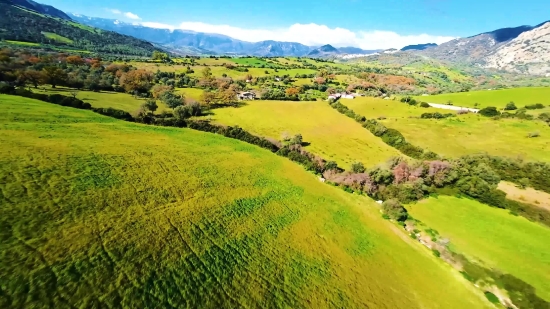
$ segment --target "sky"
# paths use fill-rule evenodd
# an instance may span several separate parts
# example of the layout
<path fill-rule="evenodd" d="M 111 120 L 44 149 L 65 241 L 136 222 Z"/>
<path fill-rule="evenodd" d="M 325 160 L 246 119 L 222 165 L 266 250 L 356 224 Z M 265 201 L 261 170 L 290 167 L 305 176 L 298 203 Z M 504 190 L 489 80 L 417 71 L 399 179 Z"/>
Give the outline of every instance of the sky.
<path fill-rule="evenodd" d="M 379 0 L 375 1 L 359 0 L 179 0 L 149 1 L 77 0 L 37 0 L 65 11 L 93 17 L 111 18 L 158 28 L 180 29 L 223 34 L 241 40 L 254 42 L 266 40 L 291 41 L 313 46 L 330 44 L 336 47 L 353 46 L 365 49 L 400 48 L 410 44 L 431 43 L 443 43 L 457 37 L 465 37 L 501 28 L 525 25 L 535 25 L 550 19 L 550 0 Z"/>

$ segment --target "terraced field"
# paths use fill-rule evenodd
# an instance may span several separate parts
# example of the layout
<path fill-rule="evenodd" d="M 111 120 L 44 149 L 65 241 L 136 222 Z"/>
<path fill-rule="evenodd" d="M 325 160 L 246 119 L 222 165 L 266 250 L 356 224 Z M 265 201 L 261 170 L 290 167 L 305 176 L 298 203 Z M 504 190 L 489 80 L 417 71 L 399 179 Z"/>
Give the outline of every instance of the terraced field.
<path fill-rule="evenodd" d="M 550 127 L 541 121 L 532 121 L 512 119 L 493 120 L 479 115 L 470 114 L 446 119 L 420 119 L 407 117 L 417 117 L 426 112 L 436 112 L 445 113 L 445 110 L 432 108 L 411 107 L 406 104 L 393 101 L 364 98 L 353 100 L 342 100 L 341 102 L 359 114 L 368 118 L 387 117 L 383 122 L 386 126 L 396 129 L 401 132 L 410 143 L 449 157 L 456 157 L 468 154 L 487 153 L 492 155 L 514 157 L 522 157 L 528 160 L 550 161 Z M 528 138 L 528 133 L 539 132 L 540 137 L 534 138 Z"/>
<path fill-rule="evenodd" d="M 550 239 L 550 229 L 545 226 L 531 222 L 521 217 L 511 215 L 507 210 L 493 208 L 470 199 L 445 196 L 440 196 L 436 198 L 431 198 L 406 207 L 413 217 L 421 221 L 431 228 L 437 230 L 441 236 L 449 239 L 453 250 L 466 255 L 470 260 L 477 261 L 486 267 L 497 269 L 505 273 L 511 274 L 525 281 L 535 287 L 537 295 L 550 301 L 550 252 L 548 248 L 548 239 Z"/>
<path fill-rule="evenodd" d="M 147 126 L 119 121 L 86 111 L 67 108 L 29 99 L 0 95 L 0 142 L 0 307 L 49 308 L 100 307 L 134 308 L 227 307 L 265 308 L 334 308 L 491 308 L 485 298 L 459 275 L 381 218 L 377 208 L 370 200 L 321 183 L 299 166 L 260 148 L 215 135 L 190 130 Z"/>
<path fill-rule="evenodd" d="M 237 125 L 258 135 L 280 140 L 284 133 L 292 134 L 302 134 L 304 141 L 310 143 L 306 148 L 327 160 L 333 160 L 343 167 L 348 168 L 354 161 L 359 161 L 368 166 L 373 166 L 386 161 L 393 156 L 401 155 L 398 151 L 384 143 L 353 120 L 335 111 L 325 102 L 299 102 L 277 101 L 249 101 L 247 106 L 239 108 L 227 108 L 214 110 L 212 120 L 218 123 L 228 125 Z"/>

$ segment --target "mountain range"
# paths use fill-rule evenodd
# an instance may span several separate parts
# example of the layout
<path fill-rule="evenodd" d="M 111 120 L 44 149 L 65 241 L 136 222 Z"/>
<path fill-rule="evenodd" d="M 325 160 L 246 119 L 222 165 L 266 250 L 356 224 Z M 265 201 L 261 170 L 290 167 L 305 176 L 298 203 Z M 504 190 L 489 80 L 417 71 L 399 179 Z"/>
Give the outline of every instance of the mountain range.
<path fill-rule="evenodd" d="M 309 46 L 295 42 L 284 42 L 269 40 L 257 42 L 242 41 L 225 35 L 177 29 L 173 30 L 147 27 L 137 23 L 128 23 L 113 19 L 90 17 L 77 14 L 67 14 L 51 6 L 40 4 L 31 0 L 0 0 L 4 8 L 2 12 L 0 39 L 48 44 L 65 44 L 93 51 L 126 54 L 145 54 L 157 47 L 176 54 L 195 55 L 244 55 L 273 57 L 280 56 L 305 56 L 319 58 L 339 58 L 348 59 L 366 55 L 390 53 L 397 55 L 414 53 L 420 56 L 455 63 L 474 65 L 483 68 L 512 71 L 530 74 L 550 75 L 550 21 L 533 26 L 522 26 L 499 29 L 469 37 L 456 39 L 440 45 L 432 43 L 410 45 L 401 49 L 379 50 L 366 50 L 356 47 L 335 47 L 331 45 Z M 75 22 L 98 29 L 82 35 L 82 29 L 76 29 Z M 43 17 L 32 16 L 32 11 Z M 47 33 L 53 33 L 61 37 L 54 37 Z M 119 43 L 124 42 L 123 48 Z"/>
<path fill-rule="evenodd" d="M 459 38 L 442 44 L 438 46 L 419 51 L 412 51 L 421 55 L 440 60 L 456 63 L 472 64 L 480 67 L 533 74 L 550 74 L 550 22 L 544 22 L 535 26 L 523 26 L 499 29 L 465 38 Z"/>
<path fill-rule="evenodd" d="M 142 25 L 122 22 L 118 20 L 84 16 L 79 14 L 70 14 L 72 19 L 86 25 L 123 34 L 128 35 L 160 45 L 175 53 L 198 55 L 241 55 L 264 56 L 306 56 L 313 52 L 314 53 L 320 47 L 314 46 L 308 46 L 294 42 L 284 42 L 269 40 L 257 42 L 247 42 L 219 34 L 197 32 L 188 30 L 175 29 L 175 30 L 146 27 Z M 336 49 L 331 46 L 334 49 L 329 53 L 324 52 L 323 55 L 334 54 L 371 54 L 378 51 L 366 50 L 355 47 L 344 47 Z"/>

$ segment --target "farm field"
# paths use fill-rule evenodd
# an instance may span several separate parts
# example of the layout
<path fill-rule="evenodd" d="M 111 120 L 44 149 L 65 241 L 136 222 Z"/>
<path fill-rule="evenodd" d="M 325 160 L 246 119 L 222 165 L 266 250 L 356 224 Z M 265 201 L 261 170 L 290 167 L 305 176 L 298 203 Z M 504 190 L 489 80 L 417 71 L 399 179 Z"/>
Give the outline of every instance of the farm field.
<path fill-rule="evenodd" d="M 456 157 L 467 154 L 486 153 L 493 155 L 508 157 L 522 157 L 527 160 L 550 161 L 550 127 L 541 121 L 532 121 L 512 119 L 502 119 L 497 121 L 478 115 L 471 114 L 458 117 L 437 120 L 433 119 L 391 119 L 383 121 L 386 126 L 399 130 L 410 143 L 430 150 L 442 155 L 450 157 Z M 528 138 L 528 133 L 539 132 L 541 137 L 533 138 Z"/>
<path fill-rule="evenodd" d="M 417 100 L 435 103 L 446 104 L 449 100 L 456 106 L 475 107 L 475 103 L 479 103 L 480 108 L 491 106 L 494 106 L 498 108 L 504 108 L 506 104 L 512 101 L 515 103 L 518 108 L 538 103 L 542 103 L 546 106 L 550 105 L 550 87 L 525 87 L 523 88 L 519 88 L 496 90 L 471 91 L 469 92 L 443 94 L 439 95 L 425 96 L 416 97 Z"/>
<path fill-rule="evenodd" d="M 1 213 L 0 218 L 0 275 L 2 283 L 1 307 L 37 307 L 47 304 L 53 307 L 198 307 L 205 308 L 238 307 L 261 308 L 285 307 L 451 308 L 492 308 L 481 293 L 453 270 L 381 218 L 376 205 L 369 199 L 323 184 L 297 164 L 257 147 L 216 135 L 191 130 L 149 126 L 120 121 L 85 111 L 18 97 L 0 95 L 0 144 Z"/>
<path fill-rule="evenodd" d="M 503 191 L 507 193 L 507 198 L 521 202 L 531 204 L 543 208 L 550 210 L 550 194 L 545 192 L 536 190 L 532 188 L 520 189 L 515 184 L 508 182 L 503 181 L 499 183 L 498 188 Z"/>
<path fill-rule="evenodd" d="M 204 92 L 204 90 L 196 88 L 176 88 L 174 92 L 182 94 L 186 97 L 184 98 L 190 98 L 195 100 L 198 101 L 201 97 Z"/>
<path fill-rule="evenodd" d="M 513 157 L 521 156 L 529 160 L 550 161 L 550 127 L 542 122 L 513 119 L 494 120 L 479 115 L 471 114 L 443 119 L 420 119 L 407 117 L 417 117 L 426 112 L 432 113 L 437 112 L 443 113 L 452 112 L 447 110 L 412 106 L 396 101 L 362 97 L 352 100 L 341 100 L 341 103 L 347 106 L 359 114 L 368 118 L 377 118 L 382 116 L 389 118 L 381 122 L 388 127 L 396 129 L 401 132 L 410 143 L 448 157 L 456 157 L 468 154 L 487 153 L 494 155 Z M 526 138 L 530 132 L 539 132 L 541 137 L 533 138 Z"/>
<path fill-rule="evenodd" d="M 359 161 L 368 166 L 373 166 L 385 162 L 391 157 L 401 155 L 398 151 L 384 143 L 353 120 L 335 111 L 325 102 L 258 101 L 249 101 L 246 106 L 239 108 L 226 108 L 213 110 L 212 121 L 226 125 L 237 125 L 255 134 L 280 140 L 284 132 L 293 135 L 301 133 L 305 142 L 312 143 L 305 148 L 327 160 L 333 160 L 346 169 L 355 161 Z"/>
<path fill-rule="evenodd" d="M 380 117 L 385 117 L 390 119 L 395 118 L 419 117 L 423 113 L 433 113 L 437 112 L 442 113 L 447 113 L 451 111 L 433 108 L 424 108 L 417 106 L 413 106 L 394 100 L 387 100 L 370 97 L 358 97 L 352 100 L 342 99 L 340 102 L 361 115 L 371 119 L 376 119 Z"/>
<path fill-rule="evenodd" d="M 466 255 L 469 260 L 480 261 L 485 267 L 494 268 L 513 275 L 525 281 L 535 287 L 537 295 L 550 301 L 550 252 L 548 248 L 548 240 L 550 236 L 550 228 L 531 222 L 521 217 L 511 215 L 507 210 L 493 208 L 470 199 L 445 196 L 440 196 L 436 198 L 431 198 L 406 207 L 414 218 L 418 219 L 431 228 L 437 230 L 441 236 L 450 240 L 452 250 Z"/>
<path fill-rule="evenodd" d="M 92 107 L 101 108 L 106 108 L 110 107 L 123 110 L 131 113 L 139 109 L 142 104 L 145 103 L 145 99 L 139 99 L 127 93 L 109 92 L 103 91 L 99 92 L 87 91 L 77 91 L 76 97 L 92 105 Z M 37 89 L 30 89 L 38 93 L 52 94 L 56 93 L 68 96 L 71 96 L 71 92 L 75 89 L 60 87 L 55 88 L 47 87 L 41 87 L 45 90 Z M 169 109 L 163 102 L 158 101 L 158 113 Z"/>

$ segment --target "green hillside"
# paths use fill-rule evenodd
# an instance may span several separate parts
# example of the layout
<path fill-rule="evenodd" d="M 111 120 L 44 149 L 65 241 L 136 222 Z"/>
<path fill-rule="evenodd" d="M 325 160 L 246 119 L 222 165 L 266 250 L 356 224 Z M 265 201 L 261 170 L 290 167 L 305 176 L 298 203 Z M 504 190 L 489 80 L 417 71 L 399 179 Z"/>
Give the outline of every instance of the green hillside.
<path fill-rule="evenodd" d="M 502 272 L 513 275 L 525 281 L 535 287 L 537 295 L 550 301 L 550 251 L 548 251 L 548 241 L 550 234 L 549 228 L 510 214 L 505 210 L 488 207 L 474 200 L 445 196 L 435 197 L 407 207 L 409 211 L 413 216 L 439 232 L 442 236 L 449 239 L 453 249 L 489 268 L 496 269 Z"/>
<path fill-rule="evenodd" d="M 0 22 L 0 41 L 26 42 L 42 44 L 45 47 L 79 50 L 102 53 L 111 54 L 150 56 L 155 49 L 152 44 L 132 37 L 123 35 L 113 32 L 101 30 L 79 24 L 75 22 L 42 14 L 26 9 L 11 5 L 9 1 L 3 0 L 0 3 L 0 8 L 2 15 Z"/>
<path fill-rule="evenodd" d="M 0 308 L 80 308 L 101 307 L 124 308 L 306 308 L 490 308 L 484 296 L 455 271 L 381 217 L 377 207 L 371 200 L 324 184 L 297 164 L 257 147 L 217 135 L 182 129 L 149 126 L 119 121 L 89 112 L 1 94 L 0 99 L 0 227 Z"/>

